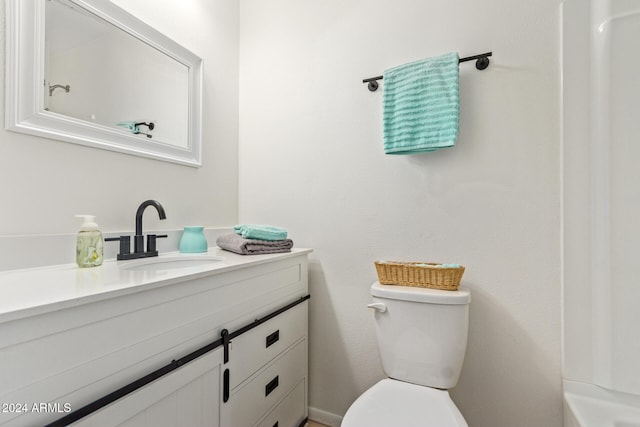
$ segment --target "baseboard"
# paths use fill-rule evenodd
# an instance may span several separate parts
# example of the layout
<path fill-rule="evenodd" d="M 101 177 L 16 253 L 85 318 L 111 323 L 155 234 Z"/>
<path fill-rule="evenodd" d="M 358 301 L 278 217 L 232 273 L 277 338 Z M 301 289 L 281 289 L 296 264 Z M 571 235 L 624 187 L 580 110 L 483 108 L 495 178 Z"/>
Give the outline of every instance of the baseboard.
<path fill-rule="evenodd" d="M 342 421 L 343 417 L 317 408 L 309 407 L 308 410 L 308 416 L 309 420 L 315 421 L 322 424 L 332 427 L 339 427 Z"/>

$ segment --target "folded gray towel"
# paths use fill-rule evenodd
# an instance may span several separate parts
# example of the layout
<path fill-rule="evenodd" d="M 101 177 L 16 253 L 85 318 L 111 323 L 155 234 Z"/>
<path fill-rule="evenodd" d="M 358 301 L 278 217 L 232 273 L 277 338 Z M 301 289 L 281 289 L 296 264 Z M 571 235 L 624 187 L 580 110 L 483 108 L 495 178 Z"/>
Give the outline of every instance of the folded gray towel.
<path fill-rule="evenodd" d="M 294 242 L 290 239 L 271 241 L 262 240 L 246 239 L 234 233 L 230 233 L 218 237 L 216 243 L 220 248 L 243 255 L 264 254 L 290 252 Z"/>

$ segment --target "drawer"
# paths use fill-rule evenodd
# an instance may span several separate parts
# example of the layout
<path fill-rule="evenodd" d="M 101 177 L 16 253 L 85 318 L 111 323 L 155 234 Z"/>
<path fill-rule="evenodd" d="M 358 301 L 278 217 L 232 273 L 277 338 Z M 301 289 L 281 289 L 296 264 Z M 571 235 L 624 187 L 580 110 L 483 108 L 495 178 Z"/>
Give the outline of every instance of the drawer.
<path fill-rule="evenodd" d="M 307 335 L 308 303 L 303 302 L 249 331 L 231 340 L 229 355 L 229 362 L 224 366 L 231 371 L 230 382 L 230 390 L 234 389 L 250 376 L 265 365 L 284 350 L 303 337 Z"/>
<path fill-rule="evenodd" d="M 306 417 L 306 389 L 307 391 L 306 378 L 298 383 L 292 391 L 264 418 L 255 427 L 297 427 Z"/>
<path fill-rule="evenodd" d="M 307 339 L 302 339 L 279 357 L 231 394 L 229 401 L 225 405 L 224 426 L 243 427 L 251 427 L 272 408 L 302 380 L 306 377 L 307 365 Z M 230 371 L 231 378 L 235 372 Z"/>

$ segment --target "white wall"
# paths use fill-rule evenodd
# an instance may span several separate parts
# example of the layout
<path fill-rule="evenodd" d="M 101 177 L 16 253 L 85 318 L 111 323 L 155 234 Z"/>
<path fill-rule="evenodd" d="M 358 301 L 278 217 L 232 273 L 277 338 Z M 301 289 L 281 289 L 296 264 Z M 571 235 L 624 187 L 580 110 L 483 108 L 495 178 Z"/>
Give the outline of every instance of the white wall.
<path fill-rule="evenodd" d="M 0 128 L 0 235 L 75 233 L 80 221 L 72 216 L 77 213 L 94 213 L 103 231 L 133 231 L 135 211 L 140 202 L 152 198 L 162 202 L 167 214 L 167 220 L 160 222 L 154 214 L 145 215 L 145 229 L 181 229 L 184 225 L 229 226 L 237 221 L 237 185 L 238 166 L 237 140 L 238 118 L 237 104 L 238 72 L 238 4 L 231 0 L 197 0 L 181 1 L 121 0 L 118 4 L 204 59 L 203 135 L 203 167 L 199 169 L 10 132 Z M 0 71 L 4 82 L 5 62 L 3 32 L 0 44 Z M 4 85 L 0 85 L 0 114 L 4 115 Z M 0 0 L 0 20 L 4 23 L 5 1 Z"/>
<path fill-rule="evenodd" d="M 383 376 L 377 352 L 372 314 L 365 309 L 370 283 L 376 279 L 373 260 L 380 259 L 459 262 L 468 267 L 462 282 L 472 290 L 469 345 L 461 381 L 451 394 L 472 427 L 561 426 L 559 207 L 560 190 L 559 69 L 559 1 L 467 0 L 380 0 L 374 1 L 244 0 L 240 1 L 240 221 L 285 225 L 298 246 L 314 247 L 310 269 L 310 405 L 323 415 L 342 415 L 357 396 Z M 371 94 L 360 81 L 394 65 L 454 50 L 462 56 L 494 51 L 488 70 L 477 72 L 471 63 L 461 66 L 461 126 L 457 146 L 449 150 L 405 157 L 383 155 L 381 135 L 381 90 Z"/>

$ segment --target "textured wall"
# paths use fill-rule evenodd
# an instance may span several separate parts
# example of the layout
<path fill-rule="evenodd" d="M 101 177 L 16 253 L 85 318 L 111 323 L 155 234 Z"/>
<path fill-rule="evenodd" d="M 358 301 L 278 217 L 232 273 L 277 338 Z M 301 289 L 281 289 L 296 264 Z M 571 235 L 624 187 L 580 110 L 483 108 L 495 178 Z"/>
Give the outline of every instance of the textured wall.
<path fill-rule="evenodd" d="M 461 380 L 451 395 L 473 427 L 561 426 L 560 278 L 559 9 L 558 0 L 532 2 L 504 0 L 367 1 L 241 0 L 240 7 L 240 221 L 278 224 L 288 228 L 297 245 L 314 248 L 310 270 L 310 406 L 331 420 L 343 414 L 356 397 L 383 376 L 377 352 L 372 314 L 366 310 L 371 282 L 376 279 L 373 260 L 388 259 L 457 262 L 467 266 L 463 282 L 472 289 L 471 320 L 467 356 Z M 384 156 L 381 146 L 381 90 L 371 94 L 360 81 L 399 64 L 455 50 L 462 56 L 494 51 L 489 69 L 479 73 L 470 62 L 461 66 L 461 127 L 456 148 L 412 156 Z"/>

